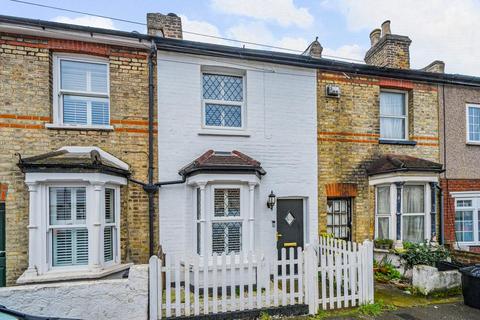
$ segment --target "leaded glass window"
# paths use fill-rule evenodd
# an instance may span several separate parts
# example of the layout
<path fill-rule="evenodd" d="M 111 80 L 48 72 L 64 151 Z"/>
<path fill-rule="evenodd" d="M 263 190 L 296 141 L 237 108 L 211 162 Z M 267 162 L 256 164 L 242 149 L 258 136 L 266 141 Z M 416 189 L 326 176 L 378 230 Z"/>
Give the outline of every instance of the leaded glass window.
<path fill-rule="evenodd" d="M 203 91 L 204 117 L 203 122 L 206 127 L 225 128 L 243 128 L 244 86 L 243 77 L 239 76 L 203 73 L 203 83 L 202 87 Z"/>

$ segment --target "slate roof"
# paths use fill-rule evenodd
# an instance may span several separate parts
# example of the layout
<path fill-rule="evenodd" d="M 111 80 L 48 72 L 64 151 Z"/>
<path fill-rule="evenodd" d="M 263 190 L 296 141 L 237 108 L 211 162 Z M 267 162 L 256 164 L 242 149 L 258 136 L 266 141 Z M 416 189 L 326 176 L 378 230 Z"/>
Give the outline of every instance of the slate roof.
<path fill-rule="evenodd" d="M 100 152 L 94 149 L 87 152 L 71 152 L 68 150 L 61 149 L 34 156 L 22 158 L 21 155 L 18 165 L 23 172 L 99 172 L 123 176 L 130 176 L 130 171 L 102 156 Z"/>
<path fill-rule="evenodd" d="M 208 150 L 199 157 L 184 167 L 178 173 L 183 176 L 187 176 L 202 172 L 208 172 L 212 173 L 217 172 L 240 173 L 254 173 L 260 176 L 267 174 L 262 167 L 260 162 L 236 150 L 229 152 L 216 151 L 212 150 Z"/>
<path fill-rule="evenodd" d="M 367 168 L 367 172 L 369 176 L 386 173 L 399 172 L 411 171 L 428 172 L 435 172 L 439 173 L 443 171 L 442 167 L 443 168 L 442 164 L 427 160 L 406 155 L 387 154 L 380 157 L 376 160 L 372 162 L 369 168 Z"/>

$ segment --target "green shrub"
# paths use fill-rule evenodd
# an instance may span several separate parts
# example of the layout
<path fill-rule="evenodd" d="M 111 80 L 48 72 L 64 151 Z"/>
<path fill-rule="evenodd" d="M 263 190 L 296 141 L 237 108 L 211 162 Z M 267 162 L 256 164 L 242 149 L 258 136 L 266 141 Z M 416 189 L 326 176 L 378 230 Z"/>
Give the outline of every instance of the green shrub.
<path fill-rule="evenodd" d="M 432 246 L 431 244 L 423 243 L 404 243 L 404 250 L 399 253 L 401 258 L 405 260 L 407 270 L 412 268 L 416 265 L 424 265 L 435 266 L 437 262 L 446 260 L 450 255 L 449 251 L 442 246 Z"/>
<path fill-rule="evenodd" d="M 375 274 L 374 272 L 375 279 L 376 281 L 384 283 L 389 282 L 393 280 L 400 280 L 402 276 L 400 272 L 384 257 L 379 263 L 375 262 L 374 261 Z"/>

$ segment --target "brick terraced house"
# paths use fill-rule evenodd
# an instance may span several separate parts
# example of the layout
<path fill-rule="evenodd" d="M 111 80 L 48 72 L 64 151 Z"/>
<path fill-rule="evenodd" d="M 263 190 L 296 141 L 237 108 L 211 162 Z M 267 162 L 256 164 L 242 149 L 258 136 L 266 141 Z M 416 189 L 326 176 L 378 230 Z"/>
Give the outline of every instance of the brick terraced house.
<path fill-rule="evenodd" d="M 135 34 L 83 28 L 46 22 L 47 26 L 37 21 L 0 17 L 0 180 L 2 191 L 2 233 L 6 240 L 0 268 L 6 272 L 6 283 L 49 281 L 58 279 L 95 278 L 127 268 L 130 262 L 146 262 L 148 258 L 148 221 L 147 198 L 141 187 L 127 180 L 130 176 L 145 181 L 147 173 L 148 75 L 147 61 L 151 43 Z"/>
<path fill-rule="evenodd" d="M 480 253 L 480 91 L 476 88 L 465 86 L 446 84 L 439 87 L 440 99 L 440 118 L 442 129 L 440 133 L 441 157 L 445 167 L 445 171 L 441 176 L 441 185 L 444 196 L 443 200 L 444 212 L 444 232 L 445 242 L 449 244 L 454 248 L 473 252 Z M 480 254 L 473 260 L 480 263 Z"/>
<path fill-rule="evenodd" d="M 328 233 L 340 238 L 356 240 L 379 238 L 418 242 L 437 239 L 441 216 L 439 178 L 466 178 L 471 174 L 456 167 L 457 158 L 444 162 L 439 141 L 443 129 L 438 106 L 466 103 L 468 130 L 468 157 L 475 157 L 473 144 L 478 136 L 475 97 L 480 87 L 480 78 L 443 74 L 443 64 L 437 61 L 422 70 L 409 69 L 409 37 L 391 34 L 388 21 L 371 33 L 372 46 L 365 56 L 366 64 L 355 64 L 321 58 L 322 48 L 317 39 L 300 55 L 211 44 L 182 40 L 182 25 L 178 15 L 147 14 L 148 35 L 11 17 L 0 16 L 0 196 L 0 246 L 0 255 L 0 270 L 6 271 L 6 284 L 102 277 L 126 269 L 130 263 L 145 263 L 161 244 L 164 252 L 207 257 L 215 253 L 257 250 L 274 256 L 280 248 L 301 246 L 317 241 L 319 233 Z M 478 198 L 464 192 L 456 203 L 468 225 L 471 210 Z M 460 90 L 472 91 L 468 101 L 453 97 L 464 95 Z M 452 199 L 449 203 L 446 214 L 453 215 Z M 445 217 L 447 230 L 453 219 Z"/>

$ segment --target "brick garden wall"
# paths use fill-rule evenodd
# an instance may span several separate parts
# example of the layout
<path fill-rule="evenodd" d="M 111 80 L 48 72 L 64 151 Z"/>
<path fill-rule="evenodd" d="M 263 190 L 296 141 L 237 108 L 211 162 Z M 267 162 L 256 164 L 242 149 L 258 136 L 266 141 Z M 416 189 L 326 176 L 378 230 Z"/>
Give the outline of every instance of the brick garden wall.
<path fill-rule="evenodd" d="M 17 153 L 23 156 L 31 156 L 58 149 L 63 146 L 97 146 L 130 164 L 134 179 L 145 181 L 147 173 L 148 75 L 147 52 L 99 44 L 54 39 L 34 38 L 0 33 L 0 183 L 9 187 L 6 193 L 6 236 L 7 284 L 12 285 L 28 266 L 27 250 L 28 246 L 28 193 L 24 182 L 24 176 L 16 165 L 18 161 Z M 110 63 L 110 89 L 111 123 L 114 127 L 114 131 L 82 130 L 68 130 L 46 129 L 45 124 L 52 122 L 52 54 L 56 52 L 77 53 L 107 57 Z M 139 186 L 129 183 L 126 187 L 122 187 L 121 252 L 123 261 L 147 263 L 148 259 L 148 221 L 147 196 Z"/>
<path fill-rule="evenodd" d="M 374 221 L 374 195 L 373 188 L 369 187 L 366 169 L 374 158 L 386 153 L 405 154 L 433 161 L 439 162 L 438 127 L 438 109 L 437 90 L 436 86 L 391 79 L 375 78 L 318 71 L 317 87 L 318 111 L 318 150 L 319 194 L 319 232 L 326 232 L 327 189 L 332 190 L 332 184 L 339 184 L 339 189 L 345 190 L 344 184 L 356 184 L 356 196 L 353 199 L 353 214 L 352 218 L 353 238 L 356 242 L 373 237 Z M 391 88 L 408 91 L 409 95 L 409 132 L 410 140 L 418 141 L 416 146 L 394 145 L 379 144 L 379 94 L 381 88 Z M 342 96 L 338 99 L 325 97 L 325 87 L 328 83 L 340 86 Z M 346 189 L 355 189 L 350 187 Z"/>

